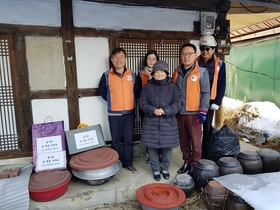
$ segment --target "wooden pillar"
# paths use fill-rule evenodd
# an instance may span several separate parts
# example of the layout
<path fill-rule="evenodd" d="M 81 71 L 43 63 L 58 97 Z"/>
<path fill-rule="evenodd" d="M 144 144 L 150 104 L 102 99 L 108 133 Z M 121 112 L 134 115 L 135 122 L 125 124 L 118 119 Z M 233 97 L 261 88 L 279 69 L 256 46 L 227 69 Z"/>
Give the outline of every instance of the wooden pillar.
<path fill-rule="evenodd" d="M 69 125 L 70 129 L 75 129 L 80 122 L 79 109 L 79 101 L 77 81 L 76 62 L 74 36 L 73 15 L 72 0 L 60 0 L 61 8 L 61 22 L 63 46 L 64 60 L 66 76 L 66 89 L 67 95 L 68 105 Z"/>

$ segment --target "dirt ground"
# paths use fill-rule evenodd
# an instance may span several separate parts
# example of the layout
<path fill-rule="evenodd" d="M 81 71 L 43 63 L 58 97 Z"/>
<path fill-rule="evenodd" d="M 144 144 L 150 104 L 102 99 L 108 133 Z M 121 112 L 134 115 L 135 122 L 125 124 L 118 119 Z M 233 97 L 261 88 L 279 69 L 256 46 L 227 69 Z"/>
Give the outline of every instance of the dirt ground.
<path fill-rule="evenodd" d="M 180 206 L 179 210 L 207 210 L 207 207 L 205 206 L 201 196 L 196 191 L 194 192 L 193 192 L 191 196 L 187 198 L 185 202 Z M 141 204 L 137 201 L 126 201 L 121 203 L 109 205 L 105 205 L 101 207 L 97 207 L 92 209 L 87 209 L 90 210 L 142 210 Z"/>

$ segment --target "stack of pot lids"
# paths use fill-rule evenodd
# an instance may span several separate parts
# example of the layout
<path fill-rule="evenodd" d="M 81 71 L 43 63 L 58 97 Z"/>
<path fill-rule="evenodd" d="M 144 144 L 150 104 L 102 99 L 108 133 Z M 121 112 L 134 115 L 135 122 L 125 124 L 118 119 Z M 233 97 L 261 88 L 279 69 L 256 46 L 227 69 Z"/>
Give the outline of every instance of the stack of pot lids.
<path fill-rule="evenodd" d="M 77 177 L 81 179 L 88 180 L 97 180 L 104 179 L 110 177 L 114 175 L 121 169 L 122 165 L 120 161 L 119 162 L 119 157 L 118 153 L 114 150 L 110 148 L 104 147 L 105 148 L 100 148 L 87 151 L 73 156 L 70 160 L 69 164 L 72 169 L 72 173 Z"/>
<path fill-rule="evenodd" d="M 57 170 L 55 171 L 49 171 L 37 173 L 32 174 L 30 178 L 29 185 L 29 191 L 31 199 L 35 200 L 36 201 L 48 201 L 56 199 L 64 194 L 68 188 L 68 184 L 70 181 L 72 177 L 71 173 L 67 170 Z"/>

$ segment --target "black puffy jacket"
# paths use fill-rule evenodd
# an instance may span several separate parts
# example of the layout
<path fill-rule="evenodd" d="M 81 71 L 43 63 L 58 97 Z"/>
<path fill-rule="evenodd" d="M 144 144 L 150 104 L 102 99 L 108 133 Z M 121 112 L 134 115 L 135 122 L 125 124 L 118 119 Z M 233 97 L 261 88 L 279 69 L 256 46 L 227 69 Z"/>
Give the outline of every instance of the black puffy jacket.
<path fill-rule="evenodd" d="M 159 148 L 176 148 L 179 144 L 179 135 L 176 114 L 179 110 L 180 106 L 180 92 L 178 88 L 172 81 L 170 77 L 166 77 L 165 79 L 160 81 L 153 79 L 149 80 L 147 84 L 143 86 L 143 87 L 139 101 L 139 105 L 141 109 L 145 114 L 142 129 L 141 136 L 141 140 L 142 144 L 148 147 Z M 154 115 L 154 110 L 161 107 L 164 111 L 165 115 L 159 116 Z"/>

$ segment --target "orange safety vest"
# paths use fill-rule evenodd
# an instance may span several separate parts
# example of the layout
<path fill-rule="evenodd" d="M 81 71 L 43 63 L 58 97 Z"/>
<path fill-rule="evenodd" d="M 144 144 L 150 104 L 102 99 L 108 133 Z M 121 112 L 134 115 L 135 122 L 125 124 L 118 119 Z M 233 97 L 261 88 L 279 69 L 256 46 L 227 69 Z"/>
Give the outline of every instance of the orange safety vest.
<path fill-rule="evenodd" d="M 108 84 L 110 99 L 110 110 L 113 111 L 119 111 L 130 110 L 134 109 L 134 79 L 131 71 L 130 70 L 126 70 L 123 75 L 122 77 L 121 77 L 115 73 L 114 72 L 112 68 L 111 68 L 108 75 Z"/>
<path fill-rule="evenodd" d="M 200 107 L 200 97 L 201 93 L 200 88 L 200 78 L 201 76 L 199 68 L 197 62 L 195 66 L 195 67 L 190 73 L 187 78 L 186 85 L 186 92 L 185 90 L 186 96 L 186 111 L 198 111 Z M 172 78 L 173 83 L 177 84 L 177 78 L 179 73 L 177 68 L 173 73 Z"/>
<path fill-rule="evenodd" d="M 216 98 L 217 92 L 218 74 L 219 76 L 220 68 L 219 64 L 220 60 L 219 57 L 218 57 L 214 55 L 214 73 L 212 86 L 211 88 L 210 99 L 213 100 Z M 196 61 L 199 62 L 200 56 L 196 58 Z"/>
<path fill-rule="evenodd" d="M 140 73 L 140 75 L 142 83 L 142 87 L 148 82 L 149 78 L 149 77 L 145 70 L 142 70 Z"/>

